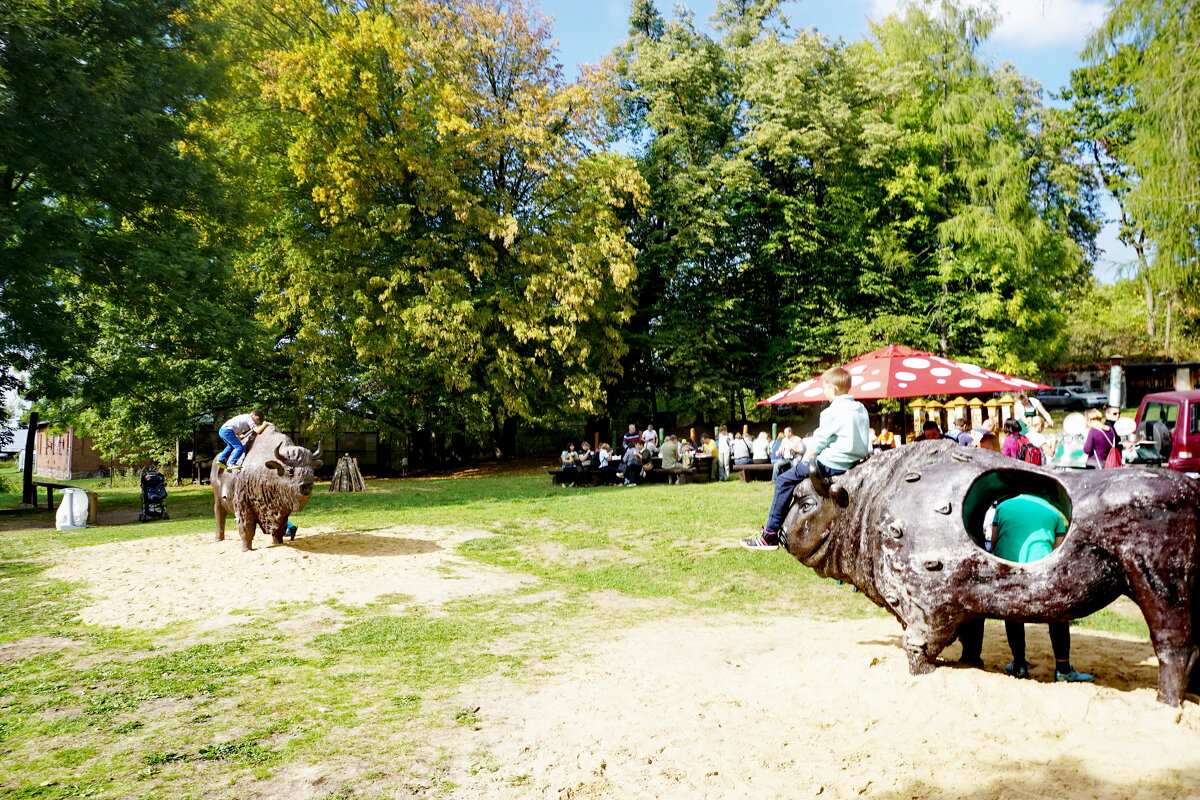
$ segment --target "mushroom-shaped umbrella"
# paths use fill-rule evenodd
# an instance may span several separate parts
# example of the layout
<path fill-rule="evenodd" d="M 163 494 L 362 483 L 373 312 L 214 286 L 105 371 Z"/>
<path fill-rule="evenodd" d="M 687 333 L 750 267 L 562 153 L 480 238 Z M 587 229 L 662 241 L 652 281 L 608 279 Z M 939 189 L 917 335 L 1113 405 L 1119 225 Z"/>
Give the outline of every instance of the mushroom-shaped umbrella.
<path fill-rule="evenodd" d="M 852 375 L 851 395 L 860 401 L 933 395 L 1033 391 L 1050 387 L 1045 385 L 899 345 L 891 345 L 861 356 L 842 366 Z M 803 382 L 761 401 L 757 405 L 824 402 L 825 397 L 818 377 Z"/>

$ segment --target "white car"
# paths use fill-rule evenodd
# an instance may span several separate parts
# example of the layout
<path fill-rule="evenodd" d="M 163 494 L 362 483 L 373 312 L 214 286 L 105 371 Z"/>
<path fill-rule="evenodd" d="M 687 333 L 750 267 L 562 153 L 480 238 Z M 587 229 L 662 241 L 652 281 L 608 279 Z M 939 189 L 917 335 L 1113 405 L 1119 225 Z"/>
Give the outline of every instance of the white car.
<path fill-rule="evenodd" d="M 1080 385 L 1069 385 L 1039 391 L 1036 398 L 1046 407 L 1073 410 L 1081 410 L 1087 408 L 1104 408 L 1108 403 L 1108 394 L 1090 390 Z"/>

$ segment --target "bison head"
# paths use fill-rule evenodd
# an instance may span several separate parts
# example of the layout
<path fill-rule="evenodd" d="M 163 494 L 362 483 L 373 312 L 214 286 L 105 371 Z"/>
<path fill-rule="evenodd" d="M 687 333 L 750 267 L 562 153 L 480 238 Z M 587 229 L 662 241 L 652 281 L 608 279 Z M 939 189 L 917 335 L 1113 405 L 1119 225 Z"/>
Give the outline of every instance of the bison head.
<path fill-rule="evenodd" d="M 831 484 L 818 473 L 800 483 L 794 491 L 793 502 L 779 534 L 781 544 L 795 557 L 805 563 L 822 559 L 821 550 L 828 540 L 831 530 L 831 525 L 848 503 L 848 495 L 845 489 L 835 483 Z"/>
<path fill-rule="evenodd" d="M 319 458 L 320 447 L 313 451 L 294 445 L 284 446 L 280 443 L 276 445 L 273 457 L 264 463 L 265 468 L 274 470 L 280 480 L 295 490 L 295 496 L 300 498 L 299 503 L 291 510 L 296 511 L 301 510 L 312 493 L 316 471 L 324 464 Z"/>

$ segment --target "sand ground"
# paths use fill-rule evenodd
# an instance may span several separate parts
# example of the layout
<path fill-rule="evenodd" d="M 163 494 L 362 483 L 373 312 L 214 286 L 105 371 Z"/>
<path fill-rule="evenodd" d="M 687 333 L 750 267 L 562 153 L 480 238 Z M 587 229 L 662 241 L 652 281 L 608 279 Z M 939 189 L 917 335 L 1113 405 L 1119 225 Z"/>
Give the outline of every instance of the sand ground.
<path fill-rule="evenodd" d="M 1033 680 L 1015 680 L 1001 672 L 1008 655 L 1001 626 L 988 626 L 984 670 L 947 666 L 928 676 L 910 676 L 899 644 L 900 626 L 891 619 L 828 621 L 789 617 L 725 617 L 665 617 L 601 638 L 581 635 L 579 648 L 548 663 L 538 681 L 490 678 L 464 688 L 454 702 L 478 711 L 479 724 L 435 731 L 429 745 L 433 773 L 454 784 L 452 798 L 980 798 L 1200 798 L 1200 709 L 1194 696 L 1179 710 L 1155 702 L 1156 661 L 1148 643 L 1076 630 L 1073 657 L 1077 667 L 1098 674 L 1094 685 L 1055 684 L 1045 627 L 1029 626 Z M 429 605 L 453 598 L 515 591 L 524 578 L 492 570 L 453 555 L 454 544 L 485 534 L 479 531 L 405 527 L 372 532 L 307 531 L 293 543 L 242 553 L 236 540 L 215 545 L 208 534 L 80 548 L 63 554 L 50 576 L 85 582 L 95 600 L 83 613 L 89 623 L 143 627 L 190 620 L 207 627 L 233 622 L 237 610 L 300 600 L 364 603 L 384 596 Z M 316 768 L 249 797 L 318 798 L 322 777 Z"/>

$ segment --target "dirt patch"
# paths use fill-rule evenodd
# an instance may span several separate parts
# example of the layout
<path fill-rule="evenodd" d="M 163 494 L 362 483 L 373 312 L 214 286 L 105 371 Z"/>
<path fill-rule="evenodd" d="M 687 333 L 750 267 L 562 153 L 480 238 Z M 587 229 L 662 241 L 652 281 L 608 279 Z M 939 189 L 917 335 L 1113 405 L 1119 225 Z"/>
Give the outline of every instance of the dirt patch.
<path fill-rule="evenodd" d="M 69 550 L 55 555 L 58 564 L 45 573 L 49 577 L 86 583 L 93 601 L 80 613 L 85 623 L 152 628 L 187 620 L 203 620 L 206 627 L 240 620 L 229 612 L 284 603 L 336 601 L 356 605 L 372 602 L 381 596 L 410 598 L 413 603 L 437 603 L 464 596 L 512 591 L 524 583 L 524 578 L 485 567 L 453 555 L 456 544 L 490 534 L 483 531 L 406 526 L 368 532 L 307 529 L 294 541 L 275 546 L 259 544 L 257 549 L 244 553 L 236 536 L 217 543 L 209 533 L 121 542 Z"/>
<path fill-rule="evenodd" d="M 642 625 L 611 641 L 590 641 L 555 662 L 534 686 L 494 678 L 464 692 L 453 702 L 479 710 L 477 727 L 444 730 L 442 776 L 458 785 L 449 796 L 462 799 L 679 797 L 694 798 L 908 798 L 1179 797 L 1200 795 L 1200 712 L 1193 697 L 1181 712 L 1155 703 L 1155 663 L 1148 643 L 1077 631 L 1073 657 L 1080 668 L 1097 672 L 1095 685 L 1053 683 L 1053 662 L 1044 626 L 1029 626 L 1034 680 L 1016 680 L 1001 672 L 1008 655 L 1001 625 L 988 625 L 985 670 L 945 666 L 929 676 L 910 676 L 899 642 L 900 627 L 892 620 L 826 622 L 794 619 L 709 624 L 689 619 L 670 619 Z"/>
<path fill-rule="evenodd" d="M 0 664 L 13 662 L 32 657 L 58 652 L 75 646 L 77 642 L 72 639 L 63 637 L 33 636 L 10 642 L 0 644 Z"/>

